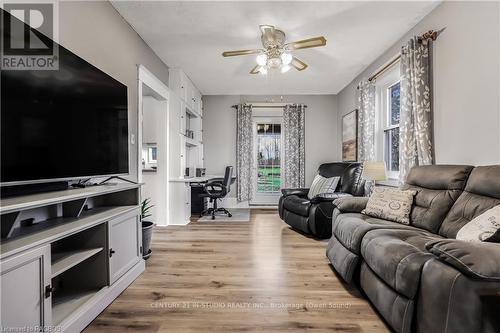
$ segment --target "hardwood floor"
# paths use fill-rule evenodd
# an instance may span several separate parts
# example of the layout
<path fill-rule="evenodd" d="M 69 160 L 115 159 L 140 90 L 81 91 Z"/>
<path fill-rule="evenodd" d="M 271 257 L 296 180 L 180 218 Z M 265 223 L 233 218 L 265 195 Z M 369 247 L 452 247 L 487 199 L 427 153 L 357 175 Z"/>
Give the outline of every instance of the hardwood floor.
<path fill-rule="evenodd" d="M 275 210 L 253 210 L 250 223 L 202 223 L 194 222 L 184 227 L 173 226 L 155 229 L 152 243 L 153 255 L 147 262 L 146 271 L 125 291 L 87 328 L 85 332 L 230 332 L 237 331 L 282 332 L 308 331 L 317 332 L 337 331 L 348 332 L 389 332 L 387 328 L 368 303 L 355 288 L 344 285 L 332 271 L 325 256 L 325 242 L 312 239 L 291 230 L 280 220 Z"/>

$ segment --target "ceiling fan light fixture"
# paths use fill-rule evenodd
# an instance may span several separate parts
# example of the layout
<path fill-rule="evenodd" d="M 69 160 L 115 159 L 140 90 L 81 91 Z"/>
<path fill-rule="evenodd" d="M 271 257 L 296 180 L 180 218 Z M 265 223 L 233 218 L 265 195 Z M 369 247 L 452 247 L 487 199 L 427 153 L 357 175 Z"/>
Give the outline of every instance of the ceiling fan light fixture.
<path fill-rule="evenodd" d="M 281 68 L 281 73 L 285 73 L 289 71 L 291 68 L 291 66 L 287 64 L 284 64 Z"/>
<path fill-rule="evenodd" d="M 267 60 L 268 58 L 266 54 L 265 53 L 261 53 L 263 54 L 259 54 L 256 58 L 256 61 L 259 66 L 265 66 L 267 64 Z"/>
<path fill-rule="evenodd" d="M 282 63 L 280 58 L 270 58 L 268 61 L 268 67 L 273 68 L 278 68 L 280 67 Z"/>
<path fill-rule="evenodd" d="M 289 65 L 291 63 L 292 59 L 292 55 L 290 53 L 286 53 L 286 52 L 281 54 L 281 61 L 283 65 Z"/>
<path fill-rule="evenodd" d="M 322 36 L 315 37 L 291 42 L 287 42 L 285 33 L 281 30 L 271 25 L 260 25 L 261 35 L 261 40 L 262 48 L 237 50 L 231 51 L 226 51 L 221 54 L 225 57 L 242 56 L 247 55 L 256 54 L 256 60 L 257 64 L 248 72 L 253 75 L 258 74 L 266 75 L 268 72 L 273 73 L 279 71 L 286 74 L 292 67 L 298 71 L 302 71 L 309 67 L 308 65 L 291 54 L 296 50 L 326 46 L 326 38 Z"/>

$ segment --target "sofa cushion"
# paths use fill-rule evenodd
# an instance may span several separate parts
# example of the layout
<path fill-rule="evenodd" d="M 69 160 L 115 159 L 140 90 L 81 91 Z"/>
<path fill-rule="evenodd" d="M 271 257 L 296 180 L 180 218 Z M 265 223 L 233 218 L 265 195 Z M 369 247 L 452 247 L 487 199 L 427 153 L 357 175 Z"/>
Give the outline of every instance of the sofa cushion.
<path fill-rule="evenodd" d="M 290 195 L 285 198 L 283 204 L 284 208 L 292 212 L 305 217 L 309 216 L 309 210 L 311 206 L 311 203 L 309 199 L 295 195 Z"/>
<path fill-rule="evenodd" d="M 367 233 L 362 242 L 361 251 L 363 258 L 372 271 L 382 280 L 393 289 L 410 299 L 413 299 L 417 293 L 419 285 L 422 268 L 426 262 L 434 257 L 433 255 L 426 250 L 425 244 L 440 237 L 421 230 L 414 230 L 374 230 Z"/>
<path fill-rule="evenodd" d="M 403 191 L 398 189 L 387 187 L 375 187 L 370 197 L 366 207 L 362 212 L 363 214 L 396 222 L 409 225 L 410 221 L 409 217 L 416 191 L 411 190 Z"/>
<path fill-rule="evenodd" d="M 344 213 L 337 216 L 332 226 L 332 233 L 345 248 L 354 253 L 359 255 L 361 250 L 361 242 L 366 233 L 372 230 L 381 229 L 406 229 L 411 230 L 415 229 L 414 227 L 401 224 L 357 213 Z"/>
<path fill-rule="evenodd" d="M 452 165 L 432 165 L 428 166 L 421 166 L 412 168 L 402 188 L 404 190 L 417 190 L 411 214 L 411 225 L 424 229 L 434 233 L 437 233 L 447 214 L 464 189 L 466 185 L 469 175 L 473 168 L 472 166 Z"/>
<path fill-rule="evenodd" d="M 492 166 L 476 167 L 471 173 L 465 190 L 460 196 L 447 215 L 439 230 L 439 234 L 447 238 L 455 238 L 459 230 L 466 224 L 478 216 L 490 209 L 500 204 L 500 165 Z"/>

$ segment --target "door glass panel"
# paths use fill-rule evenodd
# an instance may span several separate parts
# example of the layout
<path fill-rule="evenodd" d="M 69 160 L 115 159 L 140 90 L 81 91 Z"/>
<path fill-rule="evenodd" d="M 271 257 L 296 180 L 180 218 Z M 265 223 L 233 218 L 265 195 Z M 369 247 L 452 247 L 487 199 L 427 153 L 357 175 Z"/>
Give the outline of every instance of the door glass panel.
<path fill-rule="evenodd" d="M 281 124 L 263 123 L 257 123 L 257 192 L 262 193 L 275 193 L 280 191 L 281 185 L 281 154 L 280 150 L 281 142 Z"/>

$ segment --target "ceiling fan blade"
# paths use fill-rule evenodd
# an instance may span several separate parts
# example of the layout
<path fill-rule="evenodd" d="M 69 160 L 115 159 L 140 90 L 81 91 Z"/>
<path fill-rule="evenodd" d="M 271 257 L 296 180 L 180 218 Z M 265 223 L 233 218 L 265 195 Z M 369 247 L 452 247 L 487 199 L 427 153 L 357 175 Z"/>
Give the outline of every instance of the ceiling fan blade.
<path fill-rule="evenodd" d="M 308 39 L 292 42 L 285 44 L 285 47 L 290 50 L 294 50 L 308 48 L 324 46 L 326 45 L 326 41 L 325 37 L 321 36 L 320 37 L 316 37 Z"/>
<path fill-rule="evenodd" d="M 245 55 L 256 54 L 264 52 L 264 50 L 262 49 L 248 49 L 246 50 L 240 50 L 230 51 L 226 51 L 222 53 L 222 56 L 226 57 L 237 56 Z"/>
<path fill-rule="evenodd" d="M 259 69 L 258 71 L 259 65 L 257 65 L 248 73 L 253 74 L 259 74 Z"/>
<path fill-rule="evenodd" d="M 308 66 L 307 64 L 295 57 L 293 57 L 291 62 L 291 66 L 292 66 L 298 70 L 299 71 L 305 70 Z"/>

